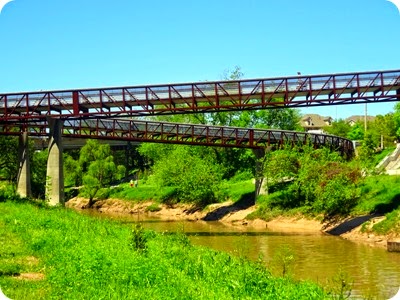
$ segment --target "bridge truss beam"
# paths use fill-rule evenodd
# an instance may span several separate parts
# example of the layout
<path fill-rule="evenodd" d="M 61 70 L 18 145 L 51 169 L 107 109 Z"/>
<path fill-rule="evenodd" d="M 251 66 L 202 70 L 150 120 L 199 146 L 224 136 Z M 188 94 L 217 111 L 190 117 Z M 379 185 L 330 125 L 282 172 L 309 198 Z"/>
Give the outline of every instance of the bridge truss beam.
<path fill-rule="evenodd" d="M 352 141 L 339 137 L 330 135 L 291 131 L 270 129 L 261 129 L 230 127 L 212 126 L 196 124 L 187 124 L 151 121 L 145 121 L 121 119 L 90 119 L 86 120 L 78 119 L 76 120 L 65 120 L 63 124 L 62 135 L 68 138 L 95 138 L 105 140 L 120 140 L 138 142 L 147 142 L 194 145 L 228 147 L 260 149 L 272 146 L 296 145 L 309 143 L 317 147 L 325 146 L 338 151 L 347 156 L 351 157 L 354 151 Z M 33 136 L 48 136 L 49 132 L 47 121 L 19 125 L 15 123 L 0 127 L 0 134 L 9 135 L 18 135 L 22 132 L 27 132 Z"/>
<path fill-rule="evenodd" d="M 147 116 L 192 113 L 282 108 L 289 107 L 293 108 L 328 105 L 338 105 L 360 103 L 400 101 L 400 69 L 390 71 L 381 71 L 286 77 L 225 81 L 139 86 L 73 90 L 52 91 L 0 94 L 0 122 L 8 122 L 26 120 L 42 120 L 48 117 L 65 119 L 70 118 L 111 118 L 127 116 Z"/>

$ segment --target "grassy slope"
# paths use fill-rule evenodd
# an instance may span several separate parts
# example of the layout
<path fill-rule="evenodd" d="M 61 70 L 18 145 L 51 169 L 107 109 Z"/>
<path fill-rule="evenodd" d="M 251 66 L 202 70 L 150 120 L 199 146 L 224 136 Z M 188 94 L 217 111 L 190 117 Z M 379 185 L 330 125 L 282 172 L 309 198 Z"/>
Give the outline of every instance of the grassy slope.
<path fill-rule="evenodd" d="M 353 213 L 357 215 L 370 213 L 385 214 L 386 219 L 372 227 L 372 231 L 373 231 L 379 234 L 391 234 L 400 235 L 400 176 L 378 175 L 380 176 L 372 176 L 366 179 L 361 189 L 362 193 L 361 198 L 357 206 L 354 208 Z"/>
<path fill-rule="evenodd" d="M 311 283 L 296 283 L 287 278 L 273 278 L 263 266 L 208 249 L 191 246 L 184 235 L 161 235 L 146 231 L 135 235 L 146 240 L 147 251 L 137 252 L 132 246 L 132 225 L 120 224 L 107 220 L 99 220 L 65 209 L 53 209 L 39 208 L 31 204 L 7 201 L 0 204 L 0 235 L 1 239 L 0 258 L 0 285 L 5 294 L 12 299 L 323 299 L 327 297 L 322 289 Z M 27 281 L 14 278 L 10 275 L 25 272 L 38 272 L 44 274 L 45 279 L 36 281 Z M 33 259 L 36 263 L 30 264 Z"/>

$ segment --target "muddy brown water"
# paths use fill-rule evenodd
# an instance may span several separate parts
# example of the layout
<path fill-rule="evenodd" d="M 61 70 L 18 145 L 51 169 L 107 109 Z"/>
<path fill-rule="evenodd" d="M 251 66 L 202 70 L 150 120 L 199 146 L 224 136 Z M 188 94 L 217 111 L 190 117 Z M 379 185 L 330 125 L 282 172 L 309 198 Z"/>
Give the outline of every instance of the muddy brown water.
<path fill-rule="evenodd" d="M 308 232 L 274 231 L 270 229 L 255 229 L 244 226 L 236 227 L 228 226 L 220 222 L 188 221 L 166 221 L 154 218 L 150 219 L 136 216 L 113 216 L 124 223 L 140 223 L 145 228 L 160 232 L 184 232 L 194 245 L 203 246 L 240 256 L 244 256 L 252 260 L 261 260 L 266 266 L 274 269 L 276 273 L 281 273 L 282 265 L 276 262 L 276 255 L 287 248 L 294 256 L 294 261 L 291 265 L 292 273 L 295 278 L 301 280 L 311 280 L 325 286 L 330 283 L 342 273 L 353 283 L 351 299 L 389 299 L 396 294 L 400 286 L 400 253 L 392 253 L 380 248 L 345 240 L 339 237 L 322 233 Z M 102 214 L 90 212 L 90 215 L 106 217 Z"/>

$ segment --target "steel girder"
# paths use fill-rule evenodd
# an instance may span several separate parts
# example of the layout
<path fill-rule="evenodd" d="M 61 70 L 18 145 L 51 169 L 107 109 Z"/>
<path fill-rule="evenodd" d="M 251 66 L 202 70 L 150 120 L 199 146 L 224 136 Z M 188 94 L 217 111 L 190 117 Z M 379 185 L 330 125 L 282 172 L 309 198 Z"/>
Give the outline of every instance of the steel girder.
<path fill-rule="evenodd" d="M 288 144 L 292 145 L 305 144 L 309 143 L 317 147 L 326 146 L 338 151 L 345 155 L 351 157 L 354 151 L 352 141 L 339 137 L 330 135 L 281 130 L 228 127 L 162 122 L 119 119 L 73 119 L 64 121 L 63 132 L 63 137 L 76 138 L 94 138 L 106 140 L 120 140 L 140 142 L 148 142 L 195 145 L 227 147 L 250 148 L 280 147 Z M 31 135 L 36 136 L 47 136 L 49 131 L 47 121 L 39 121 L 21 125 L 16 124 L 0 127 L 0 134 L 16 135 L 22 132 L 27 132 Z"/>
<path fill-rule="evenodd" d="M 29 121 L 42 120 L 47 117 L 62 118 L 112 118 L 126 116 L 145 116 L 169 114 L 198 113 L 241 110 L 308 107 L 313 106 L 396 101 L 400 101 L 400 69 L 399 70 L 381 71 L 302 76 L 228 81 L 204 82 L 143 86 L 121 87 L 74 90 L 50 91 L 0 94 L 0 122 L 19 121 L 24 120 Z"/>

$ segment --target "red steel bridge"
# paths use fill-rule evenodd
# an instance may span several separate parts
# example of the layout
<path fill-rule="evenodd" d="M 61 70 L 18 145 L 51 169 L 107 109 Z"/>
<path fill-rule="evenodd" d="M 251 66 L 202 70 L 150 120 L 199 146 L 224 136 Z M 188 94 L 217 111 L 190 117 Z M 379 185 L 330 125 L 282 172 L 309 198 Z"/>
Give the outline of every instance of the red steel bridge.
<path fill-rule="evenodd" d="M 268 147 L 277 147 L 289 144 L 290 145 L 311 143 L 315 147 L 325 146 L 338 151 L 350 157 L 353 151 L 353 144 L 350 140 L 335 136 L 330 135 L 291 131 L 270 129 L 264 129 L 244 128 L 221 126 L 213 126 L 198 124 L 188 124 L 141 120 L 113 119 L 73 119 L 63 121 L 63 129 L 62 133 L 65 138 L 76 138 L 85 139 L 92 138 L 106 140 L 113 140 L 137 142 L 147 142 L 181 144 L 211 146 L 262 149 Z M 30 124 L 28 133 L 32 136 L 48 136 L 49 131 L 46 122 Z M 0 134 L 21 134 L 13 125 L 9 127 L 5 126 Z"/>
<path fill-rule="evenodd" d="M 46 133 L 47 122 L 48 118 L 64 120 L 63 134 L 67 136 L 118 139 L 141 141 L 166 142 L 255 148 L 291 140 L 295 142 L 307 139 L 316 144 L 329 144 L 337 146 L 344 151 L 352 148 L 347 140 L 329 136 L 272 130 L 262 130 L 238 128 L 228 128 L 183 124 L 172 124 L 156 122 L 120 120 L 124 117 L 141 117 L 174 114 L 205 113 L 224 111 L 310 107 L 315 106 L 396 101 L 400 101 L 400 70 L 301 76 L 225 81 L 157 85 L 90 89 L 29 92 L 0 94 L 0 134 L 16 134 L 15 127 L 34 135 L 42 135 Z"/>
<path fill-rule="evenodd" d="M 291 108 L 362 103 L 400 101 L 400 70 L 366 72 L 319 75 L 224 81 L 124 87 L 120 87 L 74 90 L 46 91 L 0 94 L 0 123 L 42 120 L 47 117 L 67 119 L 74 118 L 108 118 L 126 116 L 147 116 L 189 113 L 198 113 L 255 109 Z"/>

